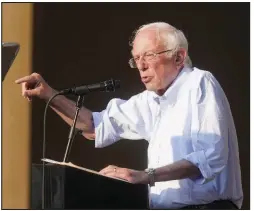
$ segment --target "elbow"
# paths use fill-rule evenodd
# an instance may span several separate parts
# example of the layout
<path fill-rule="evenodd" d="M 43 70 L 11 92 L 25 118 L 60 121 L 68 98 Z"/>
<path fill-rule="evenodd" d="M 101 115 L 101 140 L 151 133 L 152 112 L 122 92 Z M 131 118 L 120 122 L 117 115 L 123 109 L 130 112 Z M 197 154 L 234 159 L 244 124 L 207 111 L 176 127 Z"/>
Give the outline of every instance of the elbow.
<path fill-rule="evenodd" d="M 95 140 L 95 133 L 87 133 L 83 132 L 82 134 L 86 139 L 91 140 Z"/>
<path fill-rule="evenodd" d="M 226 166 L 227 164 L 227 156 L 218 156 L 217 158 L 213 157 L 212 159 L 209 155 L 209 159 L 207 156 L 205 152 L 203 151 L 197 151 L 199 152 L 192 153 L 187 156 L 186 159 L 191 162 L 198 168 L 200 173 L 199 174 L 198 176 L 194 178 L 189 178 L 196 182 L 200 184 L 204 184 L 214 179 L 217 175 L 221 173 Z"/>
<path fill-rule="evenodd" d="M 206 173 L 203 169 L 203 172 L 202 170 L 200 176 L 193 180 L 197 183 L 200 184 L 205 184 L 215 179 L 217 175 L 219 175 L 223 170 L 226 166 L 227 165 L 220 165 L 218 166 L 213 168 L 213 167 L 211 168 L 210 166 L 210 171 L 209 169 Z"/>

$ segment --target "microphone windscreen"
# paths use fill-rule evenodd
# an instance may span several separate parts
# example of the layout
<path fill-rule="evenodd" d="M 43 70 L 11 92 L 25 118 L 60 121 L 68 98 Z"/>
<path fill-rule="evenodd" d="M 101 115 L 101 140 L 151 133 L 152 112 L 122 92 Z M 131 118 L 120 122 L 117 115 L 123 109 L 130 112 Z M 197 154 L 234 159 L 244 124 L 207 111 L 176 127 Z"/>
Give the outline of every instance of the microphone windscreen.
<path fill-rule="evenodd" d="M 120 88 L 120 80 L 114 80 L 114 83 L 115 89 Z"/>

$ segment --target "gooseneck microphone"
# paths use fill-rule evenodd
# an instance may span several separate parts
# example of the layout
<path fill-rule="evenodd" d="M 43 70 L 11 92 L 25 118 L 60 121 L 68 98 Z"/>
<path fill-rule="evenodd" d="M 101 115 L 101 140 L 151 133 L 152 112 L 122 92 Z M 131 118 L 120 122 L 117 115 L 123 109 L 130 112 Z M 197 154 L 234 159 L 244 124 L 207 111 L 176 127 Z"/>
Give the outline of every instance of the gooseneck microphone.
<path fill-rule="evenodd" d="M 109 80 L 89 85 L 85 85 L 77 87 L 69 88 L 62 90 L 58 93 L 61 95 L 65 95 L 72 94 L 79 96 L 85 95 L 89 93 L 90 92 L 98 91 L 113 92 L 118 88 L 120 88 L 120 80 L 115 80 L 111 79 Z"/>

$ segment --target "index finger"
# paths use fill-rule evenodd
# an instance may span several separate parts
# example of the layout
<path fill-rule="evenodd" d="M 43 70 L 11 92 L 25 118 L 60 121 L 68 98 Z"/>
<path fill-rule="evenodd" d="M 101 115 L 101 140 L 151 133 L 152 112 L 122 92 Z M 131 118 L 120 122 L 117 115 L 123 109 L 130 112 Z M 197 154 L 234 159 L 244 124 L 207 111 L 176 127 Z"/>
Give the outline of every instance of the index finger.
<path fill-rule="evenodd" d="M 15 80 L 15 83 L 19 84 L 24 82 L 28 82 L 30 79 L 32 83 L 34 81 L 35 83 L 35 79 L 34 79 L 30 76 L 26 76 L 24 77 L 23 77 L 19 79 Z"/>

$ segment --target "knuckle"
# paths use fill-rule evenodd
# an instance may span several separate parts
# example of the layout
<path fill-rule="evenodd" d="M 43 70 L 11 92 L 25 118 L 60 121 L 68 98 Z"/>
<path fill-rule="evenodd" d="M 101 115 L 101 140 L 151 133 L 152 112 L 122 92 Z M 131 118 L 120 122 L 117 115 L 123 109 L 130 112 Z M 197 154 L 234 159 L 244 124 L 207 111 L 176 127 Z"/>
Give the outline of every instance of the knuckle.
<path fill-rule="evenodd" d="M 34 76 L 38 76 L 39 74 L 35 72 L 30 75 Z"/>
<path fill-rule="evenodd" d="M 31 78 L 36 78 L 37 77 L 37 73 L 33 73 L 29 76 L 31 76 Z"/>
<path fill-rule="evenodd" d="M 30 75 L 34 77 L 32 78 L 39 79 L 41 78 L 40 74 L 39 74 L 35 72 L 36 73 L 33 73 Z"/>

